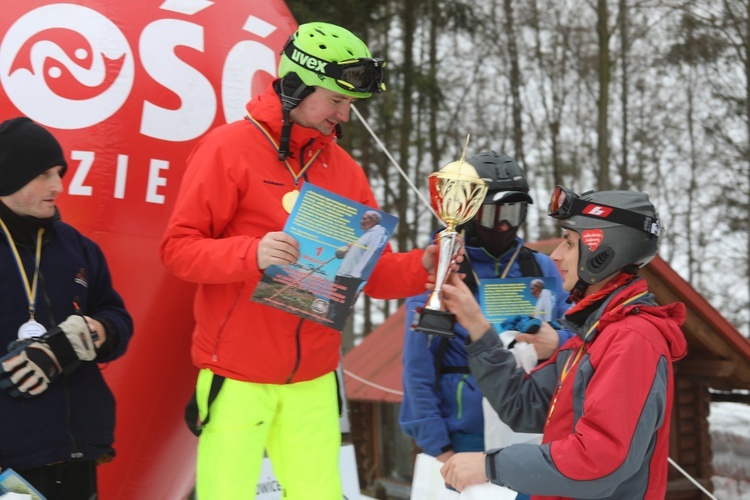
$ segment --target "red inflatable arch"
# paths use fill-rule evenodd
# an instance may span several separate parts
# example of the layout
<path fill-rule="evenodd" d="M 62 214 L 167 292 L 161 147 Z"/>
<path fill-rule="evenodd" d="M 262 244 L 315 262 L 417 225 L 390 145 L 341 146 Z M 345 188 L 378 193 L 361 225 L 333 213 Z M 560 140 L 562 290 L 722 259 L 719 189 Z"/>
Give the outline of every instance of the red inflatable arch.
<path fill-rule="evenodd" d="M 196 441 L 183 422 L 183 409 L 193 389 L 196 370 L 190 362 L 189 347 L 193 323 L 191 305 L 194 287 L 167 275 L 158 258 L 158 243 L 177 194 L 186 156 L 200 136 L 219 124 L 241 118 L 250 95 L 263 91 L 275 74 L 279 49 L 297 25 L 283 1 L 212 0 L 164 0 L 160 2 L 134 2 L 122 0 L 70 0 L 66 2 L 28 0 L 4 3 L 0 23 L 0 120 L 24 114 L 49 128 L 63 145 L 69 165 L 65 181 L 66 191 L 59 203 L 63 218 L 100 244 L 110 264 L 114 282 L 135 320 L 136 333 L 126 355 L 102 369 L 117 399 L 116 460 L 100 468 L 101 499 L 184 498 L 193 488 Z"/>

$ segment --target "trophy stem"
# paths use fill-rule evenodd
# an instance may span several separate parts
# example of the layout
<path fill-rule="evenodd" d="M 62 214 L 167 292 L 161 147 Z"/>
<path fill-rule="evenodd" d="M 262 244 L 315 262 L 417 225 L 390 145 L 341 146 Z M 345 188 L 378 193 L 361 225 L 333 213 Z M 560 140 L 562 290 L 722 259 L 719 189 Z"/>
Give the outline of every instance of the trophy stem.
<path fill-rule="evenodd" d="M 455 317 L 452 313 L 442 310 L 441 290 L 443 285 L 451 275 L 451 266 L 458 249 L 457 240 L 458 233 L 450 227 L 439 234 L 439 250 L 435 287 L 420 314 L 420 319 L 415 329 L 424 333 L 437 335 L 449 338 L 453 336 L 453 328 L 455 324 Z"/>
<path fill-rule="evenodd" d="M 438 265 L 437 265 L 435 286 L 426 303 L 426 307 L 430 309 L 441 309 L 441 297 L 442 285 L 449 279 L 451 272 L 451 264 L 457 252 L 456 241 L 458 233 L 454 231 L 443 230 L 439 236 L 439 243 Z"/>

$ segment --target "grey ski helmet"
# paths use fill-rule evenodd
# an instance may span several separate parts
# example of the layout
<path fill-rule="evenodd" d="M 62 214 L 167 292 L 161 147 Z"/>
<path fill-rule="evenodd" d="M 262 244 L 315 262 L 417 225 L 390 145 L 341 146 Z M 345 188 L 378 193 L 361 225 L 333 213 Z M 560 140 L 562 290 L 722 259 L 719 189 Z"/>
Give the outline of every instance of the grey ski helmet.
<path fill-rule="evenodd" d="M 504 154 L 500 154 L 493 151 L 485 151 L 468 158 L 467 162 L 474 166 L 478 174 L 488 185 L 488 190 L 482 205 L 495 205 L 518 204 L 518 213 L 515 223 L 511 223 L 511 227 L 517 227 L 525 221 L 527 210 L 527 204 L 533 204 L 533 200 L 529 194 L 529 188 L 524 170 L 520 167 L 514 159 Z"/>
<path fill-rule="evenodd" d="M 578 276 L 581 281 L 588 285 L 594 284 L 622 269 L 632 266 L 643 268 L 658 252 L 659 225 L 657 212 L 646 193 L 633 191 L 611 191 L 587 192 L 579 197 L 561 186 L 556 186 L 547 214 L 559 220 L 562 227 L 580 234 Z"/>

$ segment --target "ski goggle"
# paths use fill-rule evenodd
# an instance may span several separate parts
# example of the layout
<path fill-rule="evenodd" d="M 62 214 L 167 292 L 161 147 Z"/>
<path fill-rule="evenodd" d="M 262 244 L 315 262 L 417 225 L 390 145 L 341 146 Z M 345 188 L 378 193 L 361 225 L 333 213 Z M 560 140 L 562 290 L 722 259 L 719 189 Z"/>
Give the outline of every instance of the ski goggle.
<path fill-rule="evenodd" d="M 556 219 L 566 219 L 572 216 L 582 216 L 620 224 L 640 230 L 657 237 L 659 236 L 659 221 L 656 217 L 652 217 L 628 210 L 598 203 L 581 200 L 576 193 L 558 184 L 554 189 L 548 207 L 548 215 Z"/>
<path fill-rule="evenodd" d="M 519 203 L 500 204 L 490 205 L 492 204 L 481 205 L 476 215 L 476 219 L 479 224 L 487 228 L 494 229 L 498 227 L 501 222 L 505 221 L 512 227 L 518 227 L 523 221 L 526 202 L 517 202 Z"/>
<path fill-rule="evenodd" d="M 379 93 L 385 90 L 384 75 L 384 69 L 387 63 L 383 59 L 373 58 L 356 58 L 335 63 L 320 59 L 298 48 L 294 43 L 294 36 L 292 36 L 282 51 L 291 61 L 308 70 L 333 79 L 339 87 L 348 91 L 367 93 Z"/>
<path fill-rule="evenodd" d="M 577 194 L 563 186 L 557 185 L 554 189 L 549 203 L 547 212 L 548 216 L 558 219 L 563 219 L 576 214 L 581 214 L 573 212 L 573 206 L 576 201 L 580 201 Z"/>

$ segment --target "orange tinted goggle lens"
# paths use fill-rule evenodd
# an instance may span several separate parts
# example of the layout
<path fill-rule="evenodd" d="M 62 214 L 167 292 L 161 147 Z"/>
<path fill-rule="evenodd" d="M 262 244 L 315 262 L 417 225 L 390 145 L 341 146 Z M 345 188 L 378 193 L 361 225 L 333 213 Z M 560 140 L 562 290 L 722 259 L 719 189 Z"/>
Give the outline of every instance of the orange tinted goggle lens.
<path fill-rule="evenodd" d="M 557 218 L 563 218 L 568 216 L 573 203 L 573 200 L 577 198 L 577 195 L 571 191 L 559 185 L 554 188 L 548 207 L 548 215 Z"/>

